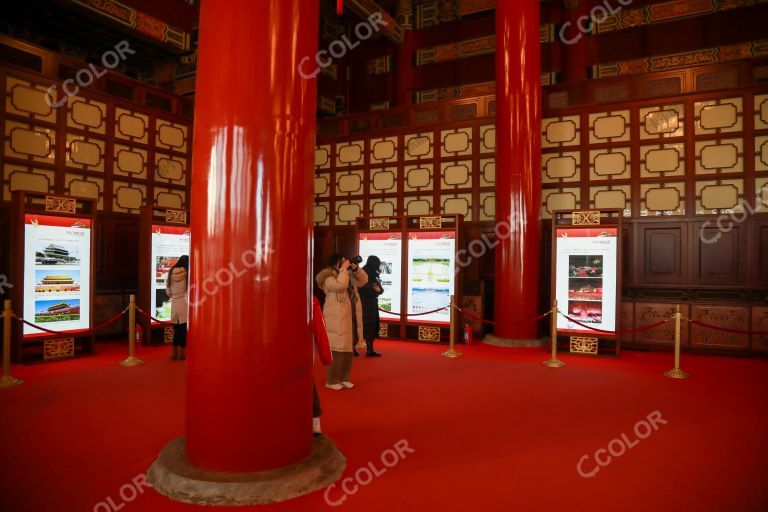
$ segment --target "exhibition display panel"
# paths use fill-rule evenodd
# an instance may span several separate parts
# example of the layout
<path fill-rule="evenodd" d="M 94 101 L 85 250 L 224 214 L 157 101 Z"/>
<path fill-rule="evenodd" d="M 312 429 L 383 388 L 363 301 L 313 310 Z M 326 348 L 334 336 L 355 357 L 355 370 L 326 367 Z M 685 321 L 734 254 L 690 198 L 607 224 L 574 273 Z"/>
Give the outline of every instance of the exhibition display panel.
<path fill-rule="evenodd" d="M 598 354 L 601 340 L 613 340 L 615 354 L 620 354 L 619 318 L 621 291 L 621 226 L 622 210 L 608 210 L 572 211 L 557 211 L 553 213 L 552 235 L 553 239 L 552 286 L 552 295 L 557 301 L 559 310 L 562 314 L 558 315 L 556 323 L 558 335 L 568 335 L 571 352 Z"/>
<path fill-rule="evenodd" d="M 142 332 L 142 342 L 146 344 L 172 342 L 173 329 L 165 323 L 171 321 L 171 304 L 166 292 L 166 283 L 169 271 L 182 255 L 190 255 L 190 240 L 189 211 L 148 206 L 142 209 L 140 221 L 140 245 L 139 271 L 140 281 L 138 299 L 138 307 L 154 318 L 150 319 L 143 315 L 138 318 Z"/>
<path fill-rule="evenodd" d="M 11 290 L 14 303 L 21 304 L 21 315 L 24 320 L 39 327 L 18 323 L 14 328 L 14 358 L 24 362 L 61 359 L 93 351 L 93 336 L 90 330 L 93 323 L 94 284 L 94 239 L 93 234 L 95 207 L 93 200 L 19 191 L 13 193 L 12 236 L 13 272 L 12 283 L 22 283 Z"/>
<path fill-rule="evenodd" d="M 357 218 L 357 241 L 358 253 L 366 260 L 369 255 L 376 255 L 382 260 L 381 277 L 384 291 L 379 300 L 382 327 L 381 338 L 394 337 L 415 339 L 423 341 L 440 341 L 447 338 L 450 328 L 450 297 L 460 304 L 459 279 L 459 268 L 456 264 L 456 253 L 462 218 L 458 215 Z"/>

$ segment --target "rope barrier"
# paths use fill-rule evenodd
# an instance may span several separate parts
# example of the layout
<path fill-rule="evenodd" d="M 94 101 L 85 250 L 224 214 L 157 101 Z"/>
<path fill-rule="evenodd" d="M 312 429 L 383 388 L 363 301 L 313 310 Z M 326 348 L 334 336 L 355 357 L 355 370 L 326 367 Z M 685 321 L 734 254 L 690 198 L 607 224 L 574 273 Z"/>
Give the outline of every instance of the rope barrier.
<path fill-rule="evenodd" d="M 175 325 L 171 322 L 160 320 L 152 316 L 144 311 L 140 308 L 136 306 L 136 310 L 140 313 L 146 318 L 150 319 L 158 323 L 170 326 Z"/>
<path fill-rule="evenodd" d="M 58 331 L 45 328 L 28 321 L 14 314 L 13 316 L 22 323 L 34 328 L 51 334 L 60 335 L 65 335 L 80 334 L 93 333 L 115 322 L 127 312 L 128 308 L 125 309 L 108 320 L 94 327 L 87 329 L 82 329 L 70 331 Z"/>
<path fill-rule="evenodd" d="M 419 313 L 398 313 L 385 310 L 381 308 L 377 308 L 379 311 L 390 314 L 398 316 L 422 316 L 430 314 L 437 312 L 442 311 L 449 308 L 449 305 L 441 308 L 430 311 Z"/>
<path fill-rule="evenodd" d="M 483 319 L 476 316 L 469 312 L 464 310 L 460 307 L 454 303 L 454 307 L 463 315 L 471 319 L 492 325 L 497 325 L 499 322 Z M 520 323 L 538 321 L 550 315 L 552 311 L 549 310 L 535 317 L 518 320 L 510 323 L 515 324 Z"/>
<path fill-rule="evenodd" d="M 589 330 L 606 334 L 613 335 L 629 334 L 642 332 L 654 329 L 668 322 L 672 319 L 671 317 L 653 324 L 633 329 L 617 331 L 611 331 L 599 329 L 590 326 L 572 318 L 560 312 L 559 313 L 565 318 Z"/>
<path fill-rule="evenodd" d="M 739 334 L 753 335 L 760 336 L 768 336 L 768 331 L 753 331 L 749 330 L 747 331 L 739 330 L 716 326 L 702 322 L 697 321 L 689 318 L 687 319 L 690 323 L 711 329 L 730 333 Z"/>

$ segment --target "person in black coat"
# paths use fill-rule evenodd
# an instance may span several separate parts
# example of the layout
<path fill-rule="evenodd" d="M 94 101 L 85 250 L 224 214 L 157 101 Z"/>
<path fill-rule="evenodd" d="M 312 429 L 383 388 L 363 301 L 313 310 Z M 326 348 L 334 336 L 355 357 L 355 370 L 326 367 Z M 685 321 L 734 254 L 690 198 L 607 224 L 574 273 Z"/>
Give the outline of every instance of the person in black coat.
<path fill-rule="evenodd" d="M 378 296 L 383 293 L 380 277 L 380 270 L 381 262 L 379 258 L 375 256 L 369 256 L 363 269 L 368 276 L 368 281 L 366 285 L 358 289 L 361 299 L 363 322 L 363 336 L 366 342 L 367 350 L 366 357 L 378 357 L 382 355 L 376 352 L 373 347 L 374 341 L 378 336 L 380 324 L 380 320 L 378 308 Z"/>

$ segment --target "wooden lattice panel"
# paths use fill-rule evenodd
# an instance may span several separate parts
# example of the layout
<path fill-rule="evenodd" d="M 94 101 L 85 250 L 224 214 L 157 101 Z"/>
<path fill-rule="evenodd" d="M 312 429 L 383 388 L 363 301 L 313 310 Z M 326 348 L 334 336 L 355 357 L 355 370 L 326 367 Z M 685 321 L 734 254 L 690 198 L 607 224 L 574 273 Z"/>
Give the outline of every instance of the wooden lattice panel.
<path fill-rule="evenodd" d="M 598 338 L 577 336 L 570 336 L 570 352 L 574 353 L 591 354 L 598 354 Z"/>
<path fill-rule="evenodd" d="M 75 346 L 75 341 L 73 337 L 63 338 L 48 339 L 43 341 L 43 356 L 44 360 L 60 359 L 74 356 Z"/>
<path fill-rule="evenodd" d="M 440 327 L 418 326 L 418 340 L 423 341 L 440 341 Z"/>

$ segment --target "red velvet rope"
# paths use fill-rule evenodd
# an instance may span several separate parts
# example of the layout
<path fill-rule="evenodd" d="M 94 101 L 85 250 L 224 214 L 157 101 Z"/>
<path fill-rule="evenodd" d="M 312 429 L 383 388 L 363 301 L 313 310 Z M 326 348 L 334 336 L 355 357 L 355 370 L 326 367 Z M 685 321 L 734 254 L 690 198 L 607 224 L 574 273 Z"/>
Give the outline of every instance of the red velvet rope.
<path fill-rule="evenodd" d="M 163 321 L 156 318 L 143 311 L 143 310 L 137 307 L 136 309 L 140 314 L 146 318 L 150 319 L 161 324 L 170 326 L 175 325 L 171 322 Z"/>
<path fill-rule="evenodd" d="M 641 327 L 636 329 L 617 331 L 610 331 L 594 328 L 586 324 L 580 322 L 562 313 L 559 313 L 564 317 L 569 320 L 579 325 L 592 331 L 613 335 L 626 334 L 637 333 L 646 331 L 651 330 L 660 326 L 670 321 L 671 318 L 666 319 L 653 324 Z"/>
<path fill-rule="evenodd" d="M 463 315 L 471 319 L 492 325 L 496 325 L 499 323 L 495 321 L 486 320 L 476 316 L 464 310 L 458 306 L 454 305 L 455 308 Z M 537 321 L 546 317 L 551 314 L 551 310 L 535 317 L 520 320 L 510 323 L 514 324 Z"/>
<path fill-rule="evenodd" d="M 109 325 L 117 320 L 127 312 L 127 308 L 108 320 L 92 328 L 69 331 L 57 331 L 45 328 L 30 322 L 18 316 L 14 315 L 15 318 L 25 324 L 36 329 L 52 334 L 61 335 L 67 335 L 91 333 L 99 330 Z"/>
<path fill-rule="evenodd" d="M 701 322 L 691 319 L 687 319 L 690 323 L 704 327 L 720 331 L 737 334 L 742 334 L 762 336 L 768 336 L 768 331 L 748 331 L 738 330 L 722 327 L 716 326 Z"/>
<path fill-rule="evenodd" d="M 337 0 L 337 13 L 338 15 L 342 15 L 343 13 L 343 0 Z"/>

